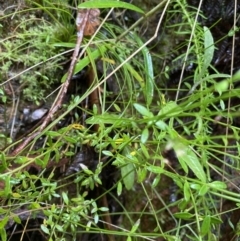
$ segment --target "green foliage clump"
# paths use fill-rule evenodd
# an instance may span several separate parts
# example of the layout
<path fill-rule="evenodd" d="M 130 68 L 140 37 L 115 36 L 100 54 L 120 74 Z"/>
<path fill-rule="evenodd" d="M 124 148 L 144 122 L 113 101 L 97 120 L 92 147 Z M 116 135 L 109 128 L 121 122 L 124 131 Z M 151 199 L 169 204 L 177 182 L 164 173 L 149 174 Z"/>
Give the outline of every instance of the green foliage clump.
<path fill-rule="evenodd" d="M 71 37 L 71 31 L 67 32 L 63 26 L 58 22 L 53 20 L 46 14 L 39 17 L 34 14 L 26 13 L 26 14 L 19 12 L 15 17 L 13 24 L 9 22 L 12 15 L 2 17 L 6 20 L 4 23 L 6 28 L 15 27 L 14 31 L 5 34 L 1 41 L 1 53 L 0 60 L 1 64 L 0 71 L 1 69 L 2 82 L 17 75 L 16 79 L 19 80 L 20 90 L 23 94 L 24 99 L 36 102 L 36 103 L 43 99 L 52 89 L 54 85 L 59 84 L 59 80 L 62 74 L 63 68 L 62 62 L 65 60 L 65 56 L 61 53 L 63 49 L 54 45 L 56 42 L 61 41 L 61 38 L 66 39 Z M 65 15 L 66 21 L 70 21 L 70 16 L 68 11 L 63 12 L 59 10 L 59 20 Z"/>

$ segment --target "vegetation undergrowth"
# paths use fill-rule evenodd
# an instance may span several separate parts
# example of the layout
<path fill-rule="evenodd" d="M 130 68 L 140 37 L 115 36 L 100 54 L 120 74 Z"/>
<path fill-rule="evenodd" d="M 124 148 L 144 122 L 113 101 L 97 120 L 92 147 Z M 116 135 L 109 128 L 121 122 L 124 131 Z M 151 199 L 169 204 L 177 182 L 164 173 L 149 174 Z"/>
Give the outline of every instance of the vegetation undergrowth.
<path fill-rule="evenodd" d="M 239 76 L 238 67 L 231 64 L 228 72 L 221 72 L 217 66 L 217 43 L 213 35 L 215 22 L 209 25 L 203 20 L 208 18 L 198 7 L 190 6 L 190 1 L 163 1 L 143 14 L 137 6 L 116 1 L 89 1 L 78 3 L 78 7 L 95 7 L 102 11 L 102 24 L 95 35 L 85 38 L 82 47 L 85 52 L 76 64 L 72 90 L 67 95 L 66 102 L 46 129 L 15 157 L 11 155 L 12 150 L 23 140 L 11 135 L 11 129 L 22 128 L 26 130 L 29 124 L 20 118 L 25 105 L 31 101 L 38 105 L 46 100 L 47 95 L 65 81 L 71 51 L 75 46 L 74 10 L 69 7 L 69 1 L 26 1 L 25 6 L 0 18 L 14 28 L 9 37 L 2 28 L 1 51 L 1 112 L 4 122 L 1 135 L 2 143 L 0 174 L 0 230 L 1 240 L 13 240 L 15 230 L 22 226 L 19 239 L 30 240 L 26 230 L 36 227 L 38 231 L 29 231 L 34 238 L 43 237 L 47 240 L 159 240 L 222 240 L 226 232 L 236 241 L 239 234 L 238 226 L 239 202 L 239 129 L 238 116 Z M 233 43 L 237 28 L 234 24 L 227 34 Z M 138 21 L 131 26 L 131 15 L 138 12 Z M 97 91 L 97 102 L 91 103 L 91 95 Z M 13 105 L 12 113 L 18 113 L 8 118 L 8 110 Z M 93 74 L 94 78 L 91 83 L 84 82 Z M 22 100 L 23 104 L 15 105 L 16 98 Z M 147 26 L 146 19 L 151 19 Z M 236 25 L 236 15 L 233 21 Z"/>

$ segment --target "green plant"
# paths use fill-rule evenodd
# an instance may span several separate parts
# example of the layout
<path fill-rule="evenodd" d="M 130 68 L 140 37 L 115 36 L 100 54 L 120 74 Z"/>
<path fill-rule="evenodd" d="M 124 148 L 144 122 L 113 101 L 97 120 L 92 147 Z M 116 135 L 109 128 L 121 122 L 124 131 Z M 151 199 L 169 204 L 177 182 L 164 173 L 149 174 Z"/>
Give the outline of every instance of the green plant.
<path fill-rule="evenodd" d="M 1 65 L 2 81 L 3 83 L 7 82 L 7 77 L 19 79 L 21 89 L 25 100 L 33 101 L 39 104 L 44 98 L 59 81 L 63 67 L 62 63 L 65 59 L 64 54 L 57 54 L 64 49 L 58 49 L 55 45 L 58 41 L 69 40 L 72 36 L 74 28 L 70 24 L 72 17 L 70 11 L 64 7 L 65 2 L 63 0 L 62 5 L 56 5 L 60 2 L 56 1 L 50 3 L 44 1 L 44 6 L 31 1 L 28 4 L 37 5 L 38 10 L 48 13 L 48 16 L 37 16 L 36 12 L 31 13 L 34 9 L 29 9 L 29 12 L 19 11 L 11 23 L 11 15 L 7 15 L 0 18 L 6 20 L 5 24 L 9 29 L 10 27 L 14 28 L 10 35 L 5 34 L 5 36 L 1 41 Z M 53 15 L 56 10 L 57 12 L 57 18 Z"/>

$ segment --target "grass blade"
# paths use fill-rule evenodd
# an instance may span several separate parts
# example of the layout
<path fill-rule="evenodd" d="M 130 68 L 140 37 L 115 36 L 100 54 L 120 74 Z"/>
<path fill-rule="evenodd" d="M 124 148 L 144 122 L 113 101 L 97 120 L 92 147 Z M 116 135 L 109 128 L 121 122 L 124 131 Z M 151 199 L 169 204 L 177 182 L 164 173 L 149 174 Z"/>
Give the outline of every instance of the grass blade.
<path fill-rule="evenodd" d="M 109 0 L 92 0 L 94 1 L 90 1 L 84 2 L 78 5 L 78 8 L 122 8 L 132 10 L 141 13 L 145 13 L 141 9 L 131 4 L 125 2 Z"/>

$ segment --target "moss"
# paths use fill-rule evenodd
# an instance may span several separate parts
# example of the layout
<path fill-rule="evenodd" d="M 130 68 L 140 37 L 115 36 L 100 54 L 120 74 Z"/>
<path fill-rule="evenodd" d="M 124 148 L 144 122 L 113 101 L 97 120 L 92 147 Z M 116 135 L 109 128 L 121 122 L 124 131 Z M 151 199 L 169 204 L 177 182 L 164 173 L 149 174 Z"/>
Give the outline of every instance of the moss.
<path fill-rule="evenodd" d="M 68 31 L 63 27 L 65 23 L 63 21 L 62 25 L 57 21 L 52 22 L 50 18 L 51 14 L 46 11 L 49 15 L 43 12 L 36 11 L 32 13 L 28 5 L 29 11 L 20 12 L 22 11 L 3 16 L 2 28 L 3 32 L 1 42 L 0 69 L 2 76 L 1 82 L 6 81 L 8 77 L 14 77 L 17 73 L 21 75 L 18 77 L 20 89 L 23 94 L 24 99 L 37 102 L 41 101 L 47 93 L 51 91 L 54 85 L 59 84 L 60 77 L 63 73 L 63 68 L 62 63 L 65 59 L 65 57 L 59 53 L 63 52 L 63 48 L 55 47 L 56 41 L 67 41 L 71 36 L 71 32 L 73 28 Z M 67 25 L 71 19 L 69 18 L 70 14 L 66 11 L 64 12 L 59 9 L 59 20 L 62 16 Z M 6 31 L 6 29 L 11 29 L 11 31 Z"/>

